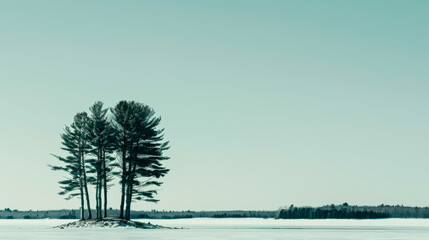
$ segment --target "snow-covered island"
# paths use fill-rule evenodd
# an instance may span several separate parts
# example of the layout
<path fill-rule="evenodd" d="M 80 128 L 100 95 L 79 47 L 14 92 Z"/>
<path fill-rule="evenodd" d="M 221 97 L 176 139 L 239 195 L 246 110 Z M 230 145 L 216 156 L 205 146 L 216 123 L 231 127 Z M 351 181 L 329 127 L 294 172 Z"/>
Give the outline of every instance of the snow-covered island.
<path fill-rule="evenodd" d="M 171 228 L 153 224 L 149 223 L 151 222 L 145 223 L 136 221 L 120 219 L 121 218 L 111 218 L 109 217 L 102 220 L 91 219 L 74 221 L 69 223 L 53 227 L 56 228 L 62 229 L 75 228 L 130 228 L 151 229 L 171 229 Z"/>

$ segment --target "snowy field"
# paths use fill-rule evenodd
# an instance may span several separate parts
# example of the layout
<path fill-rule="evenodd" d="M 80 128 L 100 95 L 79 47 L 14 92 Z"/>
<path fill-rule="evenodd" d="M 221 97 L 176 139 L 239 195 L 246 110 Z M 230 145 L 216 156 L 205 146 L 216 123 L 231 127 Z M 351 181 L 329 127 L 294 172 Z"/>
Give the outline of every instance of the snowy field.
<path fill-rule="evenodd" d="M 115 239 L 131 240 L 139 239 L 157 240 L 155 239 L 170 240 L 174 239 L 185 240 L 223 239 L 230 240 L 259 239 L 268 240 L 272 239 L 309 240 L 369 240 L 373 239 L 380 240 L 384 239 L 401 240 L 424 240 L 429 239 L 429 219 L 393 219 L 371 220 L 285 220 L 263 219 L 226 219 L 197 218 L 193 219 L 165 220 L 138 220 L 171 227 L 182 227 L 186 229 L 125 229 L 121 228 L 103 229 L 55 229 L 51 227 L 70 222 L 70 220 L 0 220 L 0 239 L 56 239 L 60 240 L 71 239 L 98 239 L 102 240 Z"/>

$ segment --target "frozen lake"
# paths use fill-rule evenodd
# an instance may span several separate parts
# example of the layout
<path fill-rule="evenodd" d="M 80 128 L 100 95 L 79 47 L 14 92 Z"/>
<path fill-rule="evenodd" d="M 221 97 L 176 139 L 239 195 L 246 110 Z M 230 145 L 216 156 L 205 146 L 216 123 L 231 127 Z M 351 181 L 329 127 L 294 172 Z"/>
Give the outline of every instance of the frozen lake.
<path fill-rule="evenodd" d="M 187 229 L 157 229 L 153 230 L 137 229 L 123 229 L 119 228 L 111 229 L 53 229 L 54 226 L 70 222 L 70 220 L 0 220 L 0 239 L 75 239 L 98 239 L 102 240 L 115 239 L 131 240 L 136 239 L 161 240 L 174 239 L 184 240 L 189 239 L 201 240 L 222 239 L 233 240 L 256 239 L 271 240 L 269 239 L 312 240 L 367 240 L 371 239 L 384 240 L 422 240 L 429 239 L 429 219 L 393 219 L 371 220 L 285 220 L 263 219 L 226 219 L 197 218 L 193 219 L 165 220 L 138 220 L 173 227 L 183 227 Z"/>

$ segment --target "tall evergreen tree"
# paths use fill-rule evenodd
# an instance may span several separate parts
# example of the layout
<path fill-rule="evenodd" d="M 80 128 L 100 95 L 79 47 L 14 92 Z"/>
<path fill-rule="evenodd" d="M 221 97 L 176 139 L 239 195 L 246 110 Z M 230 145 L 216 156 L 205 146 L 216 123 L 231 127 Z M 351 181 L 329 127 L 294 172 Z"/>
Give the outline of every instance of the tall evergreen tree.
<path fill-rule="evenodd" d="M 59 170 L 69 173 L 71 177 L 65 180 L 60 181 L 59 183 L 62 190 L 59 194 L 69 196 L 65 199 L 69 199 L 80 195 L 81 203 L 81 219 L 84 219 L 84 196 L 86 196 L 88 211 L 88 217 L 92 218 L 87 182 L 85 163 L 85 157 L 91 147 L 88 144 L 85 132 L 85 128 L 88 123 L 88 118 L 86 112 L 75 114 L 74 121 L 70 127 L 66 126 L 65 131 L 61 136 L 63 145 L 62 149 L 68 152 L 70 155 L 64 158 L 56 155 L 54 155 L 57 159 L 64 163 L 65 166 L 54 166 L 50 165 L 51 169 L 56 171 Z M 79 193 L 75 192 L 79 189 Z"/>
<path fill-rule="evenodd" d="M 130 221 L 131 204 L 133 199 L 157 202 L 158 200 L 154 199 L 154 195 L 158 191 L 146 188 L 153 186 L 159 186 L 163 183 L 153 179 L 158 179 L 168 173 L 169 170 L 162 166 L 162 161 L 168 159 L 168 157 L 163 156 L 163 152 L 168 149 L 168 142 L 163 142 L 163 129 L 159 130 L 157 128 L 161 120 L 160 116 L 155 118 L 153 109 L 146 105 L 138 103 L 131 102 L 132 115 L 131 128 L 131 143 L 129 146 L 129 154 L 126 179 L 126 200 L 125 219 Z"/>
<path fill-rule="evenodd" d="M 71 177 L 60 182 L 62 190 L 59 194 L 68 196 L 68 198 L 80 195 L 82 212 L 84 211 L 84 196 L 86 195 L 89 217 L 92 218 L 87 183 L 95 184 L 96 191 L 96 207 L 97 219 L 103 219 L 103 211 L 102 201 L 104 192 L 104 217 L 107 217 L 107 194 L 108 184 L 115 175 L 120 177 L 121 193 L 120 218 L 130 219 L 131 206 L 132 200 L 142 200 L 152 202 L 160 201 L 153 197 L 158 191 L 150 188 L 163 184 L 158 180 L 170 171 L 162 165 L 162 161 L 170 159 L 162 154 L 168 148 L 168 142 L 163 142 L 163 129 L 158 129 L 161 118 L 155 116 L 153 109 L 146 105 L 132 101 L 120 101 L 111 111 L 113 115 L 113 122 L 109 121 L 107 117 L 108 109 L 103 109 L 103 102 L 97 102 L 90 108 L 91 114 L 89 118 L 85 112 L 77 114 L 71 126 L 65 128 L 65 132 L 62 136 L 63 150 L 68 151 L 70 155 L 65 158 L 58 156 L 54 156 L 66 165 L 64 166 L 51 166 L 53 170 L 61 170 L 69 172 Z M 115 150 L 118 158 L 114 164 L 112 155 Z M 113 167 L 118 167 L 118 171 L 114 172 Z M 89 163 L 89 167 L 85 167 L 85 163 Z M 87 173 L 94 173 L 87 177 Z M 84 219 L 83 212 L 80 218 Z M 88 159 L 89 154 L 92 158 Z"/>
<path fill-rule="evenodd" d="M 132 200 L 142 200 L 155 202 L 159 201 L 153 197 L 158 191 L 148 188 L 152 186 L 160 186 L 162 183 L 156 180 L 166 174 L 169 170 L 162 166 L 161 161 L 169 158 L 162 155 L 164 151 L 168 149 L 168 142 L 162 142 L 163 138 L 162 131 L 157 129 L 161 119 L 154 117 L 154 112 L 149 106 L 132 101 L 121 101 L 115 107 L 111 109 L 114 117 L 114 124 L 116 132 L 117 148 L 119 159 L 120 174 L 122 188 L 121 194 L 120 217 L 129 220 Z"/>
<path fill-rule="evenodd" d="M 103 109 L 103 102 L 96 102 L 90 109 L 91 114 L 89 123 L 87 126 L 86 130 L 91 147 L 91 153 L 95 158 L 91 160 L 92 171 L 96 174 L 95 180 L 96 190 L 97 219 L 102 219 L 103 216 L 107 218 L 107 200 L 108 182 L 111 181 L 112 164 L 114 159 L 111 155 L 113 152 L 115 146 L 114 141 L 114 130 L 111 125 L 106 116 L 108 109 Z M 102 211 L 102 195 L 104 195 L 104 214 Z"/>
<path fill-rule="evenodd" d="M 115 131 L 116 146 L 118 159 L 116 166 L 120 169 L 117 173 L 116 171 L 115 174 L 120 177 L 121 191 L 120 209 L 120 213 L 119 217 L 124 218 L 125 199 L 126 191 L 127 167 L 129 160 L 129 151 L 131 144 L 131 133 L 133 132 L 132 128 L 133 114 L 132 106 L 131 102 L 124 101 L 120 101 L 114 108 L 110 108 L 113 115 L 113 124 Z"/>

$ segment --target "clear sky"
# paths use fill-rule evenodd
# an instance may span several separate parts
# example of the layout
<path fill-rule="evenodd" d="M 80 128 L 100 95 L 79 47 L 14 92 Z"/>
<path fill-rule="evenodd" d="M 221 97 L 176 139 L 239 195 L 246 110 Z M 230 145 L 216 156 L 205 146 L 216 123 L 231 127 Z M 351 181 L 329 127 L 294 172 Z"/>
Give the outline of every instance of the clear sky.
<path fill-rule="evenodd" d="M 60 136 L 66 124 L 70 124 L 75 113 L 85 110 L 98 99 L 110 107 L 122 100 L 134 100 L 151 105 L 162 119 L 167 139 L 171 141 L 170 159 L 166 166 L 172 169 L 159 193 L 160 203 L 134 203 L 134 209 L 185 210 L 258 209 L 275 209 L 290 204 L 315 206 L 332 203 L 369 204 L 396 204 L 429 206 L 429 1 L 221 1 L 0 1 L 0 208 L 37 209 L 78 208 L 79 200 L 66 201 L 57 194 L 59 187 L 57 183 L 64 175 L 50 170 L 46 165 L 57 163 L 50 153 L 61 154 Z M 120 199 L 118 186 L 109 192 L 109 207 L 118 208 Z"/>

